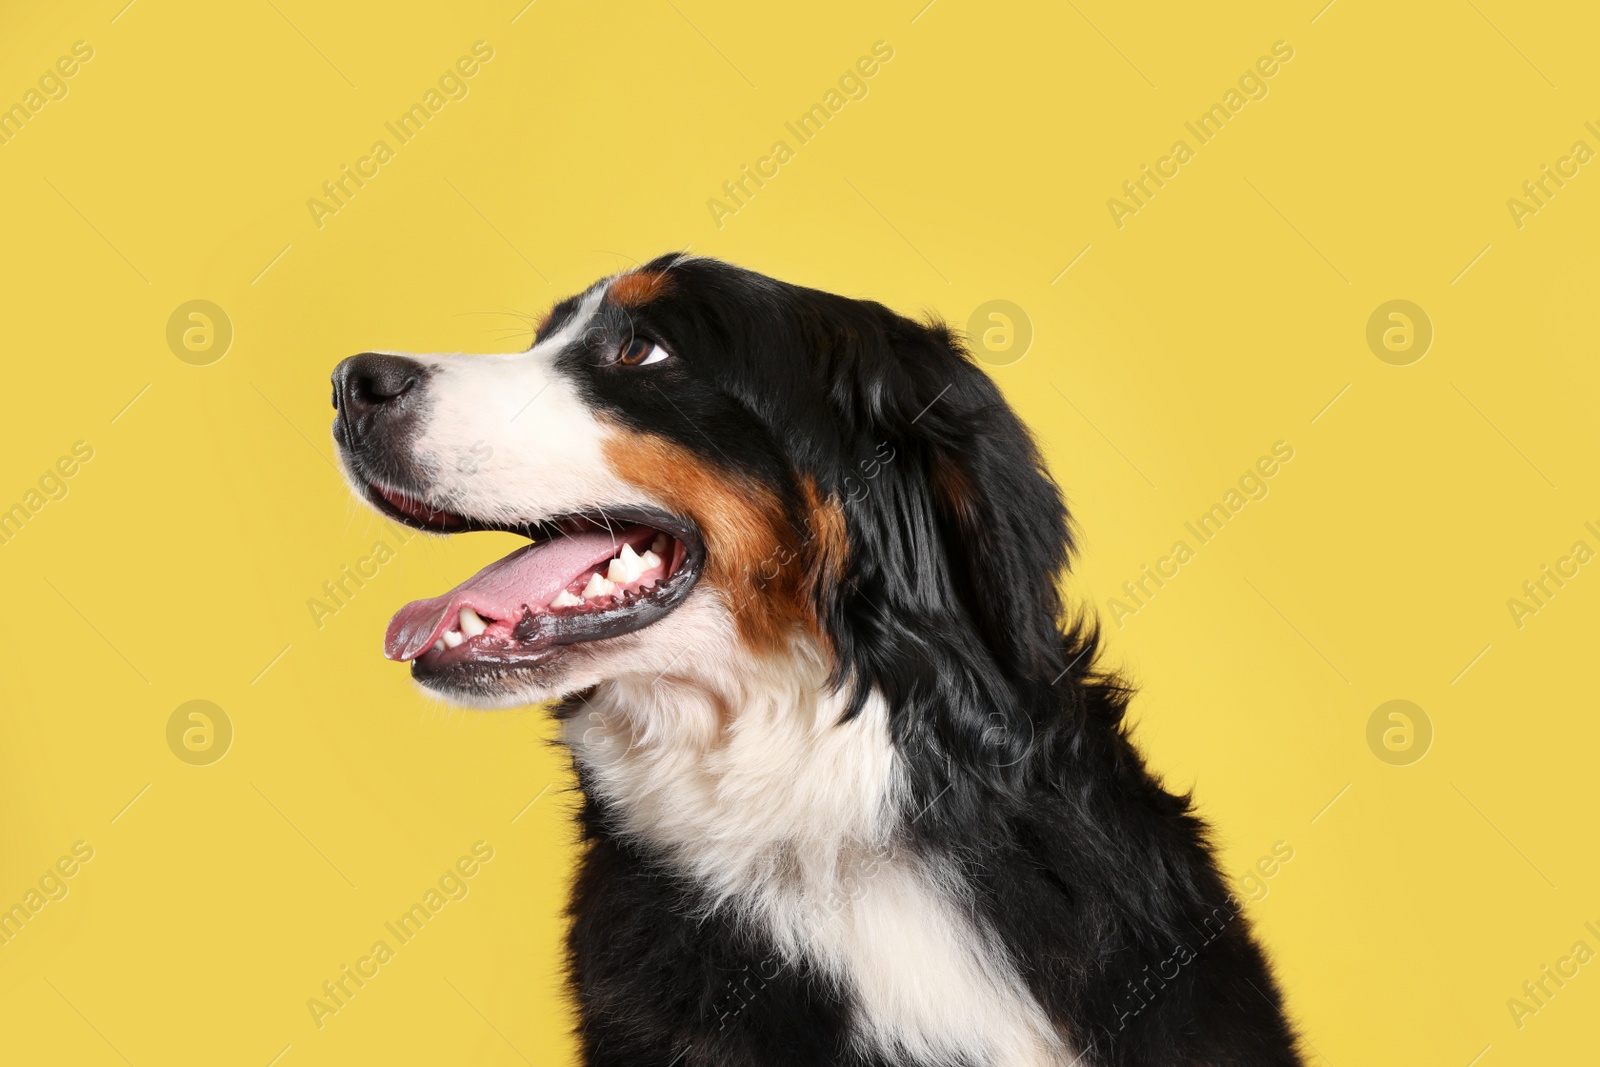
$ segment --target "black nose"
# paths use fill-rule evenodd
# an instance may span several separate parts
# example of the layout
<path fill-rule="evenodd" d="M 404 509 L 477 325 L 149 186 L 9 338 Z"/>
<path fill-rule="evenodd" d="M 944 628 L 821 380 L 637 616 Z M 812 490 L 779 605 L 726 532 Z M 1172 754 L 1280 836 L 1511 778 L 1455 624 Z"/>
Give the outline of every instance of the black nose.
<path fill-rule="evenodd" d="M 339 414 L 335 424 L 335 436 L 341 443 L 351 446 L 369 433 L 385 413 L 400 408 L 399 401 L 426 379 L 428 371 L 424 365 L 401 356 L 375 353 L 366 353 L 344 359 L 332 374 L 333 405 Z"/>
<path fill-rule="evenodd" d="M 343 360 L 332 375 L 334 389 L 333 400 L 335 408 L 352 418 L 360 417 L 401 397 L 422 381 L 427 369 L 421 364 L 401 356 L 373 353 L 366 353 Z"/>

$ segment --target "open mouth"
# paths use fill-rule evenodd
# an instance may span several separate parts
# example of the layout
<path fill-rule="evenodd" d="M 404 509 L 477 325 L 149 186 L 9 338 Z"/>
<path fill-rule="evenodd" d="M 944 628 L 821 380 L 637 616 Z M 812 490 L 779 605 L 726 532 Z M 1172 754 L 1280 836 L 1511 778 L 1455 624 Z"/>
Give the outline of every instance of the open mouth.
<path fill-rule="evenodd" d="M 705 552 L 698 530 L 688 520 L 653 509 L 621 507 L 567 515 L 534 524 L 511 526 L 484 523 L 422 503 L 404 494 L 370 484 L 368 498 L 386 514 L 412 527 L 447 533 L 494 529 L 527 535 L 533 542 L 498 560 L 446 593 L 408 604 L 394 615 L 385 637 L 385 654 L 391 659 L 411 662 L 414 675 L 420 678 L 466 671 L 482 667 L 508 669 L 541 665 L 569 645 L 615 637 L 637 630 L 666 616 L 686 598 L 702 571 Z"/>

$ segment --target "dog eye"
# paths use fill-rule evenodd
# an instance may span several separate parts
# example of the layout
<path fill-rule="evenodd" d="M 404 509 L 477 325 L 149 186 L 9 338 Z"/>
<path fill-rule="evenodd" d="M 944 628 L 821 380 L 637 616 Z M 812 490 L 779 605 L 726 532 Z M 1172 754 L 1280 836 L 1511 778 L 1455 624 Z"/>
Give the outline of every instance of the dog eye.
<path fill-rule="evenodd" d="M 647 365 L 664 360 L 669 356 L 666 350 L 646 338 L 636 337 L 627 342 L 619 352 L 618 361 L 626 366 L 634 367 Z"/>

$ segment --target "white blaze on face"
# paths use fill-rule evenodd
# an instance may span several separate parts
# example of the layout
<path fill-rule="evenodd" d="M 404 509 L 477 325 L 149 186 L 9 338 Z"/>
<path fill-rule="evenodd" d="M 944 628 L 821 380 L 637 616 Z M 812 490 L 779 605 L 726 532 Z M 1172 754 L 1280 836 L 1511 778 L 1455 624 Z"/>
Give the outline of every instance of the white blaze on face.
<path fill-rule="evenodd" d="M 589 292 L 564 327 L 525 353 L 488 356 L 436 355 L 410 356 L 430 369 L 419 432 L 413 443 L 414 459 L 430 473 L 431 503 L 485 522 L 515 523 L 621 504 L 657 505 L 637 487 L 619 479 L 604 459 L 602 446 L 610 432 L 578 392 L 577 384 L 556 367 L 557 356 L 570 345 L 581 341 L 605 292 L 597 287 Z"/>
<path fill-rule="evenodd" d="M 603 285 L 588 291 L 563 327 L 524 353 L 489 356 L 399 353 L 429 369 L 406 462 L 422 471 L 427 504 L 489 524 L 518 525 L 630 506 L 674 511 L 652 491 L 649 470 L 627 470 L 626 481 L 613 465 L 618 433 L 582 397 L 578 383 L 558 366 L 559 357 L 595 327 L 594 317 L 606 290 Z M 695 651 L 724 648 L 731 639 L 732 623 L 721 598 L 700 585 L 666 617 L 644 629 L 605 640 L 567 645 L 548 671 L 500 681 L 491 688 L 470 691 L 444 686 L 430 690 L 452 702 L 487 708 L 513 707 L 560 697 L 616 677 L 655 677 L 692 659 Z"/>

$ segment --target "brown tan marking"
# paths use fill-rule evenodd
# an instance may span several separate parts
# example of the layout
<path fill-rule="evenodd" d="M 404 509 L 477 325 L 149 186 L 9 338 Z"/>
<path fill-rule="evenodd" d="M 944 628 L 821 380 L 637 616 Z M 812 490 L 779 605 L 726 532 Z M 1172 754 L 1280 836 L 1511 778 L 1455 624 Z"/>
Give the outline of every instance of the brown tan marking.
<path fill-rule="evenodd" d="M 607 300 L 616 306 L 623 308 L 639 307 L 650 302 L 667 290 L 671 283 L 670 275 L 664 271 L 635 271 L 620 276 L 612 282 L 607 291 Z"/>
<path fill-rule="evenodd" d="M 945 458 L 933 464 L 932 479 L 937 501 L 951 518 L 955 519 L 964 532 L 981 528 L 979 498 L 966 470 L 960 463 L 952 458 Z"/>
<path fill-rule="evenodd" d="M 846 520 L 838 499 L 832 495 L 824 499 L 811 476 L 802 477 L 802 487 L 807 503 L 808 548 L 810 556 L 806 570 L 803 593 L 817 635 L 828 645 L 828 637 L 822 616 L 823 605 L 843 581 L 850 555 Z"/>
<path fill-rule="evenodd" d="M 703 578 L 724 593 L 744 641 L 758 651 L 781 651 L 794 626 L 812 621 L 800 594 L 805 568 L 795 534 L 779 499 L 766 487 L 710 466 L 683 447 L 658 436 L 613 424 L 600 450 L 614 475 L 655 495 L 671 509 L 692 519 L 699 527 L 708 552 Z M 650 471 L 649 482 L 638 479 L 637 471 Z"/>

